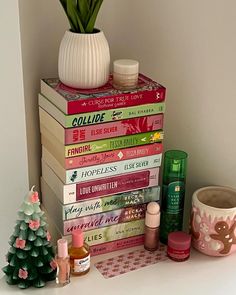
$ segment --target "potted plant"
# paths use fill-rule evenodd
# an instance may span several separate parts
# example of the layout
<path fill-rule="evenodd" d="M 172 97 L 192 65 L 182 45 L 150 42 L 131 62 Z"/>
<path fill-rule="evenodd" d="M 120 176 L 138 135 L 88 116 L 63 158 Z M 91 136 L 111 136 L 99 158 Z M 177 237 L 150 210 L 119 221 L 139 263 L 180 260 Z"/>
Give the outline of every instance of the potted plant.
<path fill-rule="evenodd" d="M 86 89 L 99 87 L 105 84 L 108 80 L 109 76 L 110 56 L 108 43 L 102 31 L 95 28 L 95 22 L 103 0 L 60 0 L 60 1 L 70 23 L 70 30 L 66 31 L 64 36 L 61 42 L 59 51 L 58 70 L 59 78 L 65 85 L 76 88 L 81 88 Z"/>

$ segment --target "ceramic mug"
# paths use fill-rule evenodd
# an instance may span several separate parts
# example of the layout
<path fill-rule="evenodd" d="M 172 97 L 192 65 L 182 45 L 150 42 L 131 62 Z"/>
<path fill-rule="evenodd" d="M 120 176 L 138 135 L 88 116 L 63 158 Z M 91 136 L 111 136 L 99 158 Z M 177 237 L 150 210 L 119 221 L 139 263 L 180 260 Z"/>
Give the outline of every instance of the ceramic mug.
<path fill-rule="evenodd" d="M 230 254 L 236 250 L 236 190 L 228 187 L 214 186 L 210 186 L 199 189 L 194 192 L 192 200 L 191 226 L 192 240 L 193 247 L 205 254 L 212 256 L 225 256 Z"/>

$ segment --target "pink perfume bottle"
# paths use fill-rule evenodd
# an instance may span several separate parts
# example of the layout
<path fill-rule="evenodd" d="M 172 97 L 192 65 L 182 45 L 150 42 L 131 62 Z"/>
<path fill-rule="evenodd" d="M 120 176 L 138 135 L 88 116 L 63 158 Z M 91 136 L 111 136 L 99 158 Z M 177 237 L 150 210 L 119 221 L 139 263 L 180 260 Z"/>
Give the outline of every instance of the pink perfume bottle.
<path fill-rule="evenodd" d="M 72 242 L 69 248 L 70 261 L 71 269 L 71 274 L 74 276 L 80 276 L 84 275 L 88 273 L 90 269 L 90 251 L 89 247 L 84 241 L 83 230 L 79 229 L 72 232 Z"/>
<path fill-rule="evenodd" d="M 62 286 L 66 285 L 66 284 L 70 283 L 70 259 L 68 253 L 68 245 L 67 240 L 63 239 L 59 239 L 57 242 L 57 247 L 58 253 L 56 257 L 57 267 L 56 283 Z"/>

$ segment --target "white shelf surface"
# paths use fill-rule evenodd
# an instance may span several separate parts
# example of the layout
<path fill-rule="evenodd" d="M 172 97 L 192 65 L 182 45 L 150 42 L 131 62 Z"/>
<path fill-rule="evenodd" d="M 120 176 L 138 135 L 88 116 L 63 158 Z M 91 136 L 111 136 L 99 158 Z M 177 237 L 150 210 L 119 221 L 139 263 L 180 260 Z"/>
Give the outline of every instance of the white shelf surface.
<path fill-rule="evenodd" d="M 112 257 L 141 248 L 137 247 L 98 256 L 91 259 L 91 269 L 89 273 L 83 277 L 72 277 L 70 284 L 63 287 L 59 287 L 53 282 L 47 283 L 46 287 L 40 289 L 34 288 L 29 288 L 21 291 L 18 287 L 6 285 L 5 278 L 0 278 L 0 295 L 7 295 L 16 294 L 21 295 L 25 294 L 46 295 L 67 295 L 72 294 L 85 295 L 128 295 L 132 294 L 139 295 L 143 295 L 147 293 L 161 295 L 159 294 L 194 295 L 209 295 L 236 294 L 235 272 L 236 260 L 236 253 L 226 257 L 221 257 L 217 258 L 204 255 L 192 249 L 190 260 L 183 262 L 176 262 L 169 260 L 161 262 L 121 275 L 107 279 L 106 280 L 94 266 L 94 263 Z"/>

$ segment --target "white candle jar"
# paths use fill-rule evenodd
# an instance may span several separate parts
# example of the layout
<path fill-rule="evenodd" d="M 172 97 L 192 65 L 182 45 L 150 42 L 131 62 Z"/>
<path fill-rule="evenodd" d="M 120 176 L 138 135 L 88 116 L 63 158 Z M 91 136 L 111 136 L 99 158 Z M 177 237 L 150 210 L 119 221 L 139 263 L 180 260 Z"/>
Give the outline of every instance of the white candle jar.
<path fill-rule="evenodd" d="M 139 62 L 135 60 L 127 59 L 121 59 L 113 62 L 113 85 L 116 89 L 123 90 L 130 90 L 136 87 L 138 82 L 139 66 Z"/>

